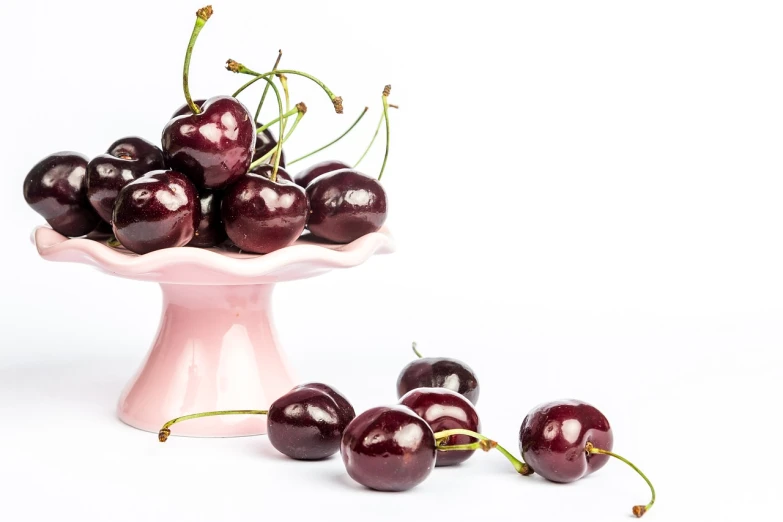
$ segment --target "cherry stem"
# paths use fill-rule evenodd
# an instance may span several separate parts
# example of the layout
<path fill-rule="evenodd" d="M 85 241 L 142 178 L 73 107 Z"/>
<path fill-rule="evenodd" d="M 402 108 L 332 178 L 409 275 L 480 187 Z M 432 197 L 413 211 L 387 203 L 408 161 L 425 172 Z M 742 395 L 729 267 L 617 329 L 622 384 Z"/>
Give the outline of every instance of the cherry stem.
<path fill-rule="evenodd" d="M 158 437 L 160 442 L 166 442 L 171 433 L 170 427 L 175 424 L 183 421 L 188 420 L 206 417 L 226 415 L 267 415 L 269 410 L 227 410 L 225 411 L 213 411 L 187 415 L 175 418 L 165 423 L 163 427 L 159 431 Z"/>
<path fill-rule="evenodd" d="M 262 126 L 256 128 L 256 132 L 257 134 L 262 132 L 268 128 L 272 125 L 279 122 L 280 117 L 278 117 L 268 122 Z M 289 117 L 294 115 L 300 111 L 295 107 L 289 111 L 285 112 L 282 117 L 286 119 Z"/>
<path fill-rule="evenodd" d="M 643 472 L 632 463 L 623 457 L 612 452 L 594 447 L 592 443 L 588 442 L 585 447 L 585 451 L 589 454 L 601 454 L 613 457 L 625 463 L 637 472 L 647 483 L 651 491 L 651 501 L 646 505 L 637 505 L 632 508 L 633 514 L 638 518 L 642 516 L 652 508 L 656 497 L 655 490 L 651 482 Z"/>
<path fill-rule="evenodd" d="M 382 124 L 384 120 L 384 116 L 382 113 L 376 127 L 375 132 L 370 142 L 362 155 L 359 159 L 354 165 L 354 169 L 358 167 L 372 147 L 379 133 Z"/>
<path fill-rule="evenodd" d="M 417 346 L 417 342 L 414 341 L 412 344 L 412 349 L 415 354 L 418 358 L 423 358 L 423 356 L 418 350 Z"/>
<path fill-rule="evenodd" d="M 280 146 L 289 139 L 300 121 L 306 112 L 306 107 L 302 102 L 296 105 L 300 109 L 295 120 L 287 134 L 278 144 Z M 276 152 L 277 147 L 274 148 L 256 160 L 252 162 L 248 170 L 250 171 L 261 165 Z M 270 176 L 271 181 L 276 181 L 276 175 L 274 179 Z"/>
<path fill-rule="evenodd" d="M 377 180 L 380 181 L 384 172 L 388 158 L 390 141 L 390 126 L 388 114 L 388 98 L 391 89 L 391 85 L 386 85 L 383 91 L 382 99 L 383 105 L 383 115 L 385 122 L 386 140 L 385 153 L 381 169 Z"/>
<path fill-rule="evenodd" d="M 288 162 L 288 165 L 292 165 L 317 153 L 320 152 L 336 143 L 352 131 L 355 126 L 359 123 L 368 111 L 368 107 L 365 107 L 364 109 L 358 117 L 345 132 L 344 131 L 341 135 L 325 145 L 319 148 L 292 161 Z"/>
<path fill-rule="evenodd" d="M 264 89 L 255 114 L 255 121 L 257 121 L 260 115 L 261 110 L 268 92 L 269 88 L 269 84 L 267 84 Z M 273 67 L 273 71 L 277 69 L 279 64 L 282 57 L 282 50 L 279 50 L 277 58 Z"/>
<path fill-rule="evenodd" d="M 451 451 L 467 449 L 481 449 L 488 451 L 494 448 L 503 454 L 512 464 L 518 473 L 524 475 L 529 475 L 534 472 L 528 465 L 521 461 L 495 441 L 485 436 L 473 431 L 464 429 L 451 429 L 435 433 L 436 446 L 439 451 Z M 467 445 L 453 445 L 455 446 L 441 445 L 450 437 L 456 435 L 465 435 L 478 439 L 478 442 Z"/>
<path fill-rule="evenodd" d="M 270 178 L 274 183 L 277 177 L 277 173 L 282 152 L 283 137 L 287 123 L 287 118 L 284 118 L 280 129 L 279 140 L 275 148 L 272 162 L 273 166 L 273 170 Z M 284 74 L 278 74 L 278 80 L 279 79 L 284 91 L 286 113 L 290 108 L 290 96 L 288 87 L 287 78 Z M 299 112 L 291 130 L 292 132 L 304 114 L 304 112 Z"/>
<path fill-rule="evenodd" d="M 209 5 L 198 10 L 196 13 L 197 18 L 189 41 L 185 57 L 183 72 L 183 90 L 187 104 L 194 114 L 199 114 L 201 111 L 197 105 L 193 102 L 189 88 L 189 70 L 191 57 L 196 41 L 201 30 L 213 13 L 213 8 Z"/>
<path fill-rule="evenodd" d="M 323 82 L 311 75 L 297 70 L 276 70 L 264 73 L 258 73 L 246 67 L 242 64 L 230 59 L 226 63 L 226 69 L 236 73 L 249 75 L 255 77 L 240 88 L 233 96 L 236 96 L 260 78 L 265 77 L 282 74 L 290 74 L 304 77 L 312 81 L 324 90 L 329 97 L 335 109 L 336 113 L 341 114 L 343 113 L 342 97 L 335 95 Z"/>

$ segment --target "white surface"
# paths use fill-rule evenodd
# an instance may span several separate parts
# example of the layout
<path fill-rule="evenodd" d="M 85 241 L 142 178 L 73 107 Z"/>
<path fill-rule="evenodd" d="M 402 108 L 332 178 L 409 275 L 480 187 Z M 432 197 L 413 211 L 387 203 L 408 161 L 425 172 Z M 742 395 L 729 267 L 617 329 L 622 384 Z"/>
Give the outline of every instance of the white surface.
<path fill-rule="evenodd" d="M 392 156 L 384 179 L 392 201 L 390 223 L 401 251 L 358 268 L 277 288 L 278 328 L 302 379 L 334 383 L 361 409 L 394 401 L 394 382 L 414 338 L 426 353 L 466 359 L 483 381 L 479 407 L 486 433 L 513 448 L 521 418 L 537 403 L 561 397 L 579 397 L 600 407 L 614 425 L 617 451 L 642 466 L 657 486 L 660 501 L 644 520 L 771 520 L 779 509 L 783 317 L 782 193 L 783 73 L 780 64 L 782 7 L 777 2 L 519 2 L 514 14 L 496 0 L 478 4 L 335 2 L 215 2 L 216 13 L 203 32 L 192 63 L 194 96 L 231 91 L 241 80 L 220 68 L 229 56 L 257 69 L 271 66 L 279 46 L 285 51 L 284 64 L 316 73 L 346 99 L 346 116 L 331 116 L 327 99 L 309 84 L 291 79 L 292 91 L 311 108 L 288 155 L 304 152 L 343 130 L 365 103 L 373 110 L 352 138 L 322 157 L 358 157 L 376 121 L 380 90 L 389 81 L 401 110 L 394 113 Z M 152 285 L 114 279 L 85 267 L 38 260 L 27 236 L 40 219 L 22 202 L 21 181 L 31 165 L 48 152 L 70 148 L 97 155 L 117 137 L 136 133 L 155 139 L 168 116 L 178 106 L 181 59 L 197 6 L 194 2 L 12 2 L 3 3 L 0 151 L 0 221 L 3 225 L 0 379 L 0 520 L 138 521 L 143 520 L 410 520 L 435 516 L 440 520 L 628 520 L 630 507 L 647 499 L 645 484 L 621 463 L 612 463 L 589 479 L 565 487 L 515 476 L 499 455 L 477 455 L 461 468 L 437 470 L 423 485 L 405 494 L 375 494 L 349 483 L 338 458 L 310 465 L 278 457 L 263 438 L 213 440 L 173 439 L 165 445 L 114 420 L 114 401 L 146 351 L 157 322 L 158 290 Z M 378 168 L 381 146 L 362 166 Z"/>

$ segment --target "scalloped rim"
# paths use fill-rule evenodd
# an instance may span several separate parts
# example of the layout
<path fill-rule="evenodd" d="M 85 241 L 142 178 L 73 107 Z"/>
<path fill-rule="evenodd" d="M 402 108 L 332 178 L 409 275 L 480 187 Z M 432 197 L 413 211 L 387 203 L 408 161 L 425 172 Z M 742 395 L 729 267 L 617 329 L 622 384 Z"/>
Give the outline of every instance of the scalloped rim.
<path fill-rule="evenodd" d="M 396 250 L 394 239 L 386 227 L 376 232 L 365 235 L 346 245 L 335 245 L 319 244 L 300 240 L 292 245 L 265 255 L 238 254 L 220 250 L 189 247 L 163 249 L 142 255 L 111 247 L 100 241 L 83 238 L 68 238 L 45 226 L 41 226 L 34 230 L 31 238 L 40 256 L 51 261 L 86 263 L 118 276 L 164 283 L 171 281 L 179 282 L 177 277 L 167 277 L 163 274 L 176 266 L 185 266 L 198 269 L 206 274 L 215 273 L 235 278 L 246 278 L 250 280 L 272 276 L 286 268 L 284 277 L 280 280 L 305 278 L 330 268 L 348 268 L 361 264 L 374 254 L 389 254 Z M 309 271 L 303 268 L 301 276 L 291 275 L 292 265 L 310 265 Z M 226 283 L 201 280 L 197 283 L 179 283 L 184 284 L 243 284 L 239 282 Z"/>

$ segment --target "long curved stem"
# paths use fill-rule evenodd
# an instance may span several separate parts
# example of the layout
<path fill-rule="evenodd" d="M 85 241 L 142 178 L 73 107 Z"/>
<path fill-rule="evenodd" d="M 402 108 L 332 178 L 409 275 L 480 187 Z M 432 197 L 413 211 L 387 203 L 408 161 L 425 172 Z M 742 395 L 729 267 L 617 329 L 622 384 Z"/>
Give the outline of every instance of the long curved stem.
<path fill-rule="evenodd" d="M 417 342 L 414 341 L 412 344 L 412 349 L 415 355 L 419 358 L 423 358 L 423 356 L 419 351 L 417 347 Z"/>
<path fill-rule="evenodd" d="M 272 162 L 273 168 L 270 178 L 274 183 L 277 178 L 277 174 L 282 153 L 283 138 L 287 122 L 287 118 L 283 118 L 281 124 L 279 137 L 279 141 L 274 149 Z M 290 108 L 290 96 L 288 87 L 287 78 L 284 74 L 278 74 L 277 76 L 283 88 L 285 101 L 285 109 L 287 113 Z M 293 131 L 305 113 L 300 111 L 291 130 Z"/>
<path fill-rule="evenodd" d="M 592 443 L 588 442 L 585 447 L 585 451 L 589 454 L 601 454 L 613 457 L 625 463 L 638 473 L 645 481 L 649 487 L 651 492 L 651 501 L 646 505 L 637 505 L 632 508 L 633 514 L 638 518 L 642 516 L 653 507 L 656 497 L 655 490 L 651 482 L 643 472 L 628 460 L 621 456 L 610 451 L 594 447 Z"/>
<path fill-rule="evenodd" d="M 213 411 L 187 415 L 175 418 L 165 423 L 158 433 L 160 442 L 165 442 L 171 434 L 170 427 L 175 424 L 183 421 L 188 420 L 206 417 L 225 415 L 264 415 L 268 414 L 268 410 L 227 410 L 223 411 Z"/>
<path fill-rule="evenodd" d="M 384 172 L 389 154 L 390 136 L 390 126 L 388 114 L 388 98 L 391 89 L 391 85 L 386 85 L 384 89 L 382 97 L 383 105 L 383 116 L 385 121 L 386 139 L 385 153 L 382 166 L 377 180 L 380 181 Z"/>
<path fill-rule="evenodd" d="M 494 448 L 503 454 L 512 464 L 518 473 L 525 475 L 531 475 L 533 471 L 528 465 L 518 459 L 495 441 L 483 435 L 473 431 L 464 429 L 451 429 L 438 432 L 434 434 L 436 441 L 436 446 L 439 451 L 454 451 L 450 448 L 464 449 L 461 446 L 454 446 L 440 445 L 441 442 L 454 435 L 465 435 L 479 440 L 478 447 L 487 451 Z"/>
<path fill-rule="evenodd" d="M 317 153 L 322 151 L 338 142 L 349 133 L 353 130 L 353 129 L 362 119 L 367 112 L 369 107 L 365 107 L 361 114 L 358 117 L 351 125 L 348 129 L 339 136 L 330 142 L 323 146 L 294 160 L 287 163 L 288 165 L 292 165 Z"/>
<path fill-rule="evenodd" d="M 189 89 L 189 70 L 192 53 L 199 33 L 213 13 L 212 6 L 207 6 L 198 10 L 196 14 L 197 18 L 190 38 L 186 52 L 183 69 L 183 89 L 187 105 L 188 105 L 193 113 L 198 114 L 202 111 L 193 101 Z"/>
<path fill-rule="evenodd" d="M 321 81 L 312 75 L 296 70 L 276 70 L 264 73 L 258 73 L 246 67 L 242 64 L 230 59 L 226 63 L 226 68 L 231 71 L 236 73 L 249 75 L 257 77 L 240 88 L 234 95 L 235 96 L 242 92 L 246 88 L 253 83 L 260 77 L 267 77 L 280 74 L 289 74 L 301 76 L 311 80 L 324 90 L 331 100 L 337 114 L 343 114 L 342 97 L 336 95 Z"/>
<path fill-rule="evenodd" d="M 379 133 L 382 124 L 384 120 L 384 116 L 382 113 L 377 125 L 375 132 L 370 142 L 362 155 L 359 159 L 354 165 L 354 168 L 357 168 L 358 166 L 363 160 L 369 151 L 372 147 Z"/>
<path fill-rule="evenodd" d="M 280 118 L 279 117 L 272 120 L 261 126 L 256 128 L 256 132 L 257 134 L 262 132 L 274 124 L 279 122 Z M 283 118 L 286 119 L 291 116 L 293 116 L 299 112 L 299 109 L 295 107 L 295 108 L 288 111 L 283 114 Z"/>
<path fill-rule="evenodd" d="M 254 118 L 255 121 L 258 121 L 259 116 L 266 97 L 269 89 L 269 83 L 265 87 L 259 102 Z M 273 67 L 273 71 L 277 69 L 279 64 L 282 57 L 282 50 L 279 50 L 277 58 Z"/>

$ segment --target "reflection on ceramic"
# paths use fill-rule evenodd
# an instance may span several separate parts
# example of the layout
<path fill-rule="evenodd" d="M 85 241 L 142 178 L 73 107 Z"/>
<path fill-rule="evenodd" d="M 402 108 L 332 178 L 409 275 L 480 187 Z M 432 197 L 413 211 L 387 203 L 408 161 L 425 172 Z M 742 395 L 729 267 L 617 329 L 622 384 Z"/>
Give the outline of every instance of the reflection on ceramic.
<path fill-rule="evenodd" d="M 84 238 L 68 239 L 46 226 L 34 230 L 33 240 L 42 258 L 53 261 L 86 263 L 115 276 L 159 283 L 163 293 L 163 310 L 158 332 L 144 363 L 121 395 L 118 407 L 119 419 L 132 426 L 156 433 L 168 419 L 191 413 L 221 409 L 264 408 L 296 384 L 279 345 L 272 317 L 271 296 L 275 283 L 312 277 L 336 268 L 348 268 L 361 264 L 374 254 L 386 254 L 394 251 L 394 241 L 387 229 L 366 235 L 347 245 L 324 244 L 305 237 L 288 247 L 262 256 L 221 249 L 173 248 L 137 255 L 124 249 L 107 246 L 106 242 Z M 237 436 L 265 433 L 266 419 L 258 416 L 220 416 L 184 422 L 175 435 L 206 436 Z"/>

